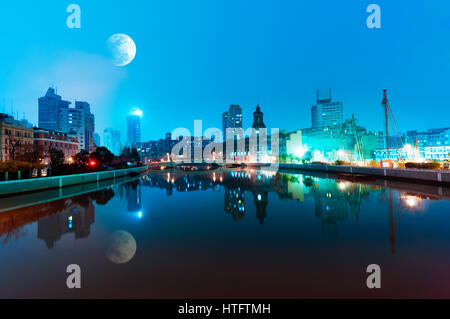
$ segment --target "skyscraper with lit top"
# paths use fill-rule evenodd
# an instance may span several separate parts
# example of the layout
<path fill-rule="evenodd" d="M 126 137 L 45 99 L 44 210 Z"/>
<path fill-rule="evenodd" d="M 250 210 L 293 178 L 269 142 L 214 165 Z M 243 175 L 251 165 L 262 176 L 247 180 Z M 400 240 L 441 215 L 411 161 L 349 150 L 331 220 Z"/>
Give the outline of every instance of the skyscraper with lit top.
<path fill-rule="evenodd" d="M 138 110 L 139 109 L 135 109 L 131 112 L 133 113 L 127 117 L 127 145 L 132 147 L 136 147 L 137 144 L 140 143 L 141 139 L 141 119 L 143 114 L 142 111 Z"/>

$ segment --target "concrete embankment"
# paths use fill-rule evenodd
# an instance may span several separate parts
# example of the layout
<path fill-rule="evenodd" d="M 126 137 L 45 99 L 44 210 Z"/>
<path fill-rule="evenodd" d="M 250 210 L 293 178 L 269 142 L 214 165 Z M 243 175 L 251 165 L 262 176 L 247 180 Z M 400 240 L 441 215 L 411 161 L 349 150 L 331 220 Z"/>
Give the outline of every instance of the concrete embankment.
<path fill-rule="evenodd" d="M 58 188 L 41 190 L 34 192 L 21 193 L 5 196 L 0 196 L 0 213 L 8 211 L 15 210 L 32 206 L 51 202 L 67 198 L 91 193 L 96 191 L 134 181 L 139 179 L 144 173 L 143 173 L 136 176 L 132 175 L 123 176 L 92 183 L 82 184 Z"/>
<path fill-rule="evenodd" d="M 98 183 L 99 181 L 117 178 L 134 174 L 140 174 L 147 170 L 147 167 L 138 167 L 133 168 L 118 170 L 104 171 L 93 173 L 70 175 L 51 177 L 38 178 L 23 180 L 0 182 L 0 197 L 8 196 L 23 193 L 27 193 L 51 189 L 61 189 L 65 187 L 89 183 Z"/>
<path fill-rule="evenodd" d="M 378 178 L 406 181 L 428 183 L 439 185 L 450 185 L 450 170 L 436 170 L 389 168 L 367 167 L 343 166 L 309 164 L 280 164 L 279 167 L 283 169 L 306 171 L 316 171 L 339 174 L 346 174 L 372 176 Z"/>

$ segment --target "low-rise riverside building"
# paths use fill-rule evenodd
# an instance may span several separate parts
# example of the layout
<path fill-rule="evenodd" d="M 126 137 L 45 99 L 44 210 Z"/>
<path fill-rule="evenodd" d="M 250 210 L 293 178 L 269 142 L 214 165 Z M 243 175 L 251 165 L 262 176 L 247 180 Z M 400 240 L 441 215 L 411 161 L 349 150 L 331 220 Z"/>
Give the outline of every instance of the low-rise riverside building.
<path fill-rule="evenodd" d="M 408 131 L 404 137 L 403 136 L 405 143 L 413 145 L 416 143 L 420 147 L 426 147 L 441 146 L 450 145 L 450 127 L 444 128 L 437 128 L 429 129 L 425 132 L 420 132 L 416 130 Z"/>
<path fill-rule="evenodd" d="M 49 160 L 49 151 L 52 149 L 61 150 L 64 154 L 66 161 L 69 162 L 73 159 L 71 158 L 78 153 L 79 144 L 76 136 L 50 130 L 42 129 L 38 128 L 34 128 L 34 132 L 33 136 L 34 142 L 34 148 L 38 155 L 39 160 L 44 164 L 48 164 Z"/>
<path fill-rule="evenodd" d="M 32 151 L 33 143 L 33 132 L 32 125 L 25 120 L 17 120 L 13 117 L 4 113 L 0 113 L 0 157 L 1 161 L 18 160 L 27 152 Z"/>
<path fill-rule="evenodd" d="M 426 160 L 447 161 L 450 159 L 450 145 L 435 145 L 437 146 L 433 146 L 425 147 L 425 152 L 424 150 Z"/>
<path fill-rule="evenodd" d="M 376 150 L 376 159 L 379 160 L 388 160 L 386 159 L 395 160 L 420 161 L 426 160 L 431 161 L 448 161 L 450 158 L 449 154 L 450 152 L 450 145 L 436 145 L 432 146 L 415 148 L 406 144 L 405 147 L 399 148 L 390 148 L 388 157 L 388 150 L 384 148 Z"/>

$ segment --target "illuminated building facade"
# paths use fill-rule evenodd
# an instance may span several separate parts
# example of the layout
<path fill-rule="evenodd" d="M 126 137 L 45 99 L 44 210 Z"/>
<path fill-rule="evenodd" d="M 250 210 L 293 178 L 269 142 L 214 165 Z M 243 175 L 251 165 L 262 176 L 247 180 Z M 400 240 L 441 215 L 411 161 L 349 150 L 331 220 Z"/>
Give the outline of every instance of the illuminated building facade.
<path fill-rule="evenodd" d="M 382 141 L 382 132 L 374 131 L 368 131 L 364 128 L 358 125 L 356 119 L 348 119 L 341 125 L 336 125 L 324 127 L 309 128 L 288 132 L 283 131 L 280 135 L 280 156 L 299 158 L 301 159 L 306 153 L 311 152 L 310 156 L 312 161 L 318 161 L 327 160 L 331 161 L 340 160 L 352 160 L 358 157 L 365 159 L 373 159 L 375 156 L 375 150 L 380 148 L 380 141 Z M 358 142 L 361 147 L 361 154 L 357 156 L 356 146 Z"/>
<path fill-rule="evenodd" d="M 440 128 L 436 129 L 429 129 L 425 132 L 412 131 L 408 131 L 404 137 L 405 143 L 415 145 L 416 141 L 419 147 L 424 147 L 444 145 L 450 145 L 450 128 Z"/>
<path fill-rule="evenodd" d="M 429 146 L 424 148 L 425 158 L 426 160 L 447 161 L 450 159 L 450 145 L 441 145 L 437 146 Z"/>
<path fill-rule="evenodd" d="M 166 138 L 152 141 L 137 143 L 137 149 L 142 159 L 153 160 L 167 159 L 167 154 L 171 154 L 173 147 L 180 141 L 176 139 L 172 139 L 172 133 L 166 133 L 165 137 Z M 193 152 L 190 153 L 193 154 Z"/>
<path fill-rule="evenodd" d="M 77 137 L 79 145 L 79 151 L 84 150 L 90 152 L 94 151 L 94 145 L 93 135 L 95 128 L 95 124 L 94 115 L 90 111 L 90 104 L 86 102 L 80 101 L 75 101 L 75 108 L 69 108 L 69 131 L 70 133 L 74 132 Z"/>
<path fill-rule="evenodd" d="M 37 151 L 38 157 L 42 163 L 47 164 L 49 163 L 49 151 L 52 149 L 61 150 L 64 154 L 66 161 L 70 162 L 73 156 L 78 153 L 79 146 L 77 138 L 75 135 L 71 135 L 64 133 L 38 128 L 34 128 L 33 138 L 34 140 L 34 149 Z"/>
<path fill-rule="evenodd" d="M 135 147 L 140 143 L 141 137 L 141 116 L 138 114 L 132 114 L 127 117 L 127 145 L 134 147 Z"/>

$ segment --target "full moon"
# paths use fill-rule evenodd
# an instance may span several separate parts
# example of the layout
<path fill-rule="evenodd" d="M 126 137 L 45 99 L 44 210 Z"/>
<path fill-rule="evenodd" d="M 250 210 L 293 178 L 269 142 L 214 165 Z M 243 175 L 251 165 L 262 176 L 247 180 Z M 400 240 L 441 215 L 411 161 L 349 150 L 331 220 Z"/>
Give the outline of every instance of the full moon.
<path fill-rule="evenodd" d="M 116 264 L 125 264 L 129 262 L 134 256 L 136 252 L 137 248 L 136 242 L 133 236 L 129 233 L 122 230 L 114 232 L 110 239 L 106 252 L 106 257 L 112 262 Z"/>
<path fill-rule="evenodd" d="M 124 66 L 130 63 L 135 58 L 136 52 L 136 46 L 132 38 L 125 34 L 113 34 L 107 41 L 107 45 L 108 49 L 111 59 L 112 63 L 117 66 Z"/>

